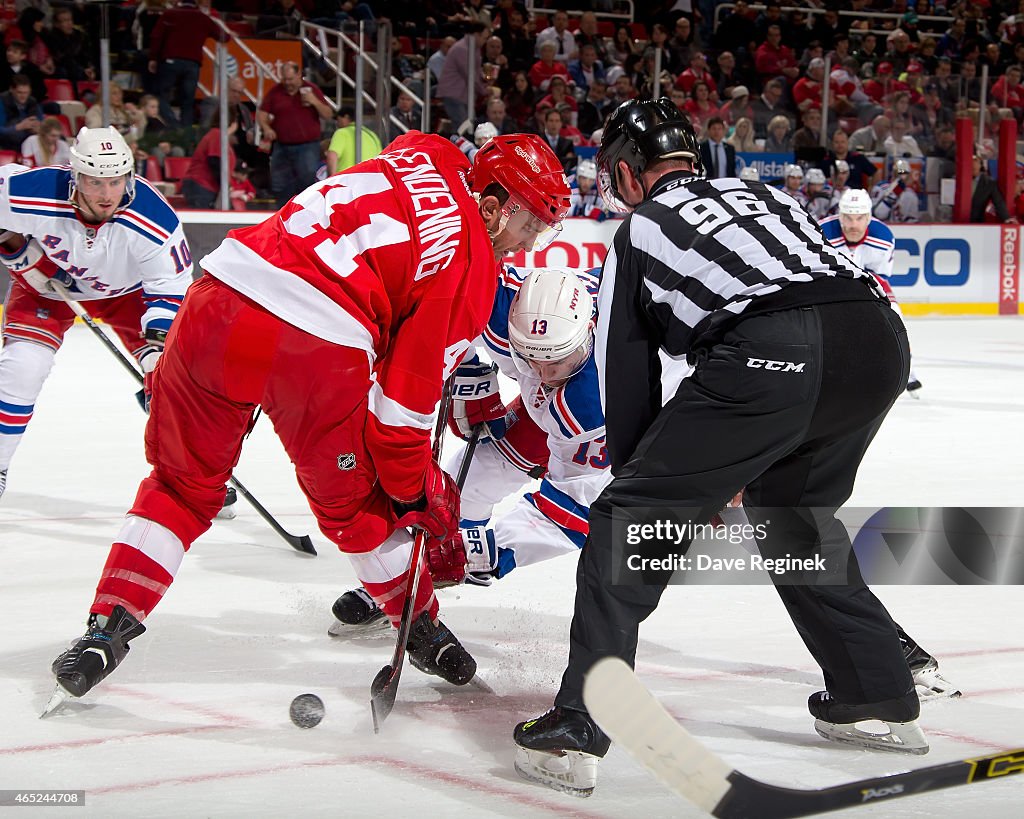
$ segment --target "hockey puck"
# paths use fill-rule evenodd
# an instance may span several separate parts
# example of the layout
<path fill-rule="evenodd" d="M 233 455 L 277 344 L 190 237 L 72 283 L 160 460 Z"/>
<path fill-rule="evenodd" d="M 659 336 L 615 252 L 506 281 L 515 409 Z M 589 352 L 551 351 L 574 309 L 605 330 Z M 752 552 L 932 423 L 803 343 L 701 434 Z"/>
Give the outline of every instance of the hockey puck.
<path fill-rule="evenodd" d="M 297 727 L 306 729 L 315 727 L 323 720 L 325 709 L 323 702 L 317 695 L 310 693 L 305 693 L 294 698 L 290 705 L 289 714 L 291 720 Z"/>

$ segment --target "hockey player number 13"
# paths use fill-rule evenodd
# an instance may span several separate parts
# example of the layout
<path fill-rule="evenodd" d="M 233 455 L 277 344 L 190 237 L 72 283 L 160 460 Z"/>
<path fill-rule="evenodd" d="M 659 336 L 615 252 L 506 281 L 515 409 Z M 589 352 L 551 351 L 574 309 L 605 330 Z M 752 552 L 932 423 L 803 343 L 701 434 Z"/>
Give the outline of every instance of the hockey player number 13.
<path fill-rule="evenodd" d="M 302 207 L 284 220 L 284 227 L 291 234 L 300 238 L 311 236 L 319 229 L 330 230 L 334 206 L 348 204 L 362 196 L 380 193 L 391 189 L 392 185 L 386 176 L 380 173 L 351 173 L 333 177 L 309 188 L 291 200 Z M 339 276 L 348 277 L 356 268 L 355 258 L 367 250 L 410 241 L 410 233 L 407 224 L 382 213 L 372 213 L 370 223 L 338 237 L 325 238 L 313 249 L 318 257 Z"/>

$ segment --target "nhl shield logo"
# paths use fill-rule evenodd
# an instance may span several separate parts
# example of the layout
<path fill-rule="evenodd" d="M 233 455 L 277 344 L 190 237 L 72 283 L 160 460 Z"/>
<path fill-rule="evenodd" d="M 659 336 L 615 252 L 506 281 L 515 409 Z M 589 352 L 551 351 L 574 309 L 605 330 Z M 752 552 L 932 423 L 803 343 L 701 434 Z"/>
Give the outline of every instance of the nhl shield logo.
<path fill-rule="evenodd" d="M 356 458 L 354 453 L 345 453 L 337 455 L 338 470 L 347 471 L 353 470 L 356 466 Z"/>

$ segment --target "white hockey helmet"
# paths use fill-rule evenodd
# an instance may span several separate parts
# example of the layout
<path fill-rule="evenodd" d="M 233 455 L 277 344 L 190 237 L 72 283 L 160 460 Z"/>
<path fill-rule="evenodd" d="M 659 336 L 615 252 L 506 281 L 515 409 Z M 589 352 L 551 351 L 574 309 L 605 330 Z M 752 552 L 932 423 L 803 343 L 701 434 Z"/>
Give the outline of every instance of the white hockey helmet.
<path fill-rule="evenodd" d="M 492 122 L 484 122 L 476 126 L 474 133 L 474 142 L 477 147 L 481 147 L 486 141 L 498 135 L 498 129 Z"/>
<path fill-rule="evenodd" d="M 528 274 L 510 306 L 508 324 L 510 344 L 517 369 L 526 374 L 540 377 L 545 383 L 555 386 L 581 370 L 591 355 L 593 335 L 593 299 L 582 280 L 573 273 L 557 269 L 537 269 Z"/>
<path fill-rule="evenodd" d="M 909 174 L 911 171 L 910 165 L 905 159 L 898 159 L 894 164 L 894 174 Z"/>
<path fill-rule="evenodd" d="M 852 188 L 845 191 L 842 195 L 839 202 L 839 213 L 842 215 L 870 215 L 872 212 L 872 203 L 869 195 L 865 190 Z"/>
<path fill-rule="evenodd" d="M 597 180 L 597 166 L 595 161 L 591 159 L 583 159 L 578 162 L 576 169 L 576 177 L 594 180 Z"/>
<path fill-rule="evenodd" d="M 850 173 L 850 168 L 849 163 L 845 160 L 841 160 L 837 159 L 834 164 L 834 170 L 836 174 L 841 173 Z"/>
<path fill-rule="evenodd" d="M 786 164 L 784 171 L 784 177 L 795 177 L 803 179 L 804 175 L 803 169 L 798 164 Z"/>
<path fill-rule="evenodd" d="M 808 184 L 825 185 L 826 179 L 823 171 L 818 168 L 810 168 L 806 175 L 806 183 Z"/>
<path fill-rule="evenodd" d="M 103 128 L 81 128 L 70 149 L 70 162 L 72 173 L 71 199 L 78 185 L 79 175 L 104 178 L 126 176 L 126 204 L 131 202 L 135 195 L 134 158 L 132 151 L 116 128 L 110 126 Z"/>
<path fill-rule="evenodd" d="M 757 167 L 751 165 L 747 165 L 740 171 L 739 178 L 745 181 L 760 181 L 760 175 Z"/>

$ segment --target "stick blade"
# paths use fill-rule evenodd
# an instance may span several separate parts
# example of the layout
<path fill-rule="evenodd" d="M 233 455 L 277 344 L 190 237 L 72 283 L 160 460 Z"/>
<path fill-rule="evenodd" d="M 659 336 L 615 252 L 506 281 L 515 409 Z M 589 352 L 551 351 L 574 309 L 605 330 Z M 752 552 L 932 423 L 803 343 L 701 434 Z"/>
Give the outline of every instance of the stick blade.
<path fill-rule="evenodd" d="M 667 786 L 711 814 L 730 787 L 728 779 L 733 769 L 688 733 L 664 708 L 639 680 L 629 666 L 619 658 L 607 657 L 598 661 L 585 676 L 583 698 L 589 713 L 603 730 Z"/>
<path fill-rule="evenodd" d="M 401 673 L 401 666 L 394 667 L 390 664 L 383 667 L 376 676 L 371 686 L 371 713 L 373 720 L 375 734 L 379 734 L 384 722 L 392 711 L 396 700 L 398 685 Z"/>
<path fill-rule="evenodd" d="M 317 556 L 317 552 L 309 535 L 297 536 L 290 535 L 286 538 L 290 544 L 296 551 L 312 556 Z"/>

